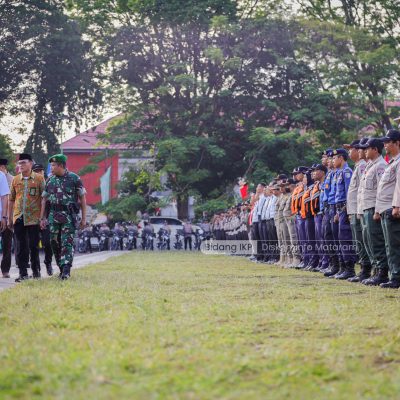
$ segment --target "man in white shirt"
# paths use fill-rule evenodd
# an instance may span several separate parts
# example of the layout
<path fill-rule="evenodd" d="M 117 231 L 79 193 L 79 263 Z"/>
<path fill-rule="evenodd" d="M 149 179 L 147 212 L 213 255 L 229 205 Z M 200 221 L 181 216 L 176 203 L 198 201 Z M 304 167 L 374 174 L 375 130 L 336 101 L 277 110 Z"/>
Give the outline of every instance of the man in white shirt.
<path fill-rule="evenodd" d="M 1 219 L 0 226 L 0 230 L 2 234 L 9 228 L 7 228 L 8 222 L 7 218 L 8 212 L 8 201 L 10 190 L 7 180 L 6 175 L 0 171 L 0 213 Z M 2 270 L 2 274 L 4 278 L 9 278 L 9 268 Z M 3 257 L 4 259 L 4 252 Z M 3 268 L 3 262 L 2 265 Z"/>
<path fill-rule="evenodd" d="M 11 267 L 11 262 L 12 240 L 13 232 L 9 229 L 7 225 L 8 205 L 8 195 L 10 193 L 10 187 L 13 177 L 7 170 L 8 160 L 6 159 L 0 159 L 0 174 L 5 176 L 8 189 L 8 194 L 6 195 L 1 195 L 0 193 L 1 199 L 0 206 L 1 212 L 0 216 L 2 220 L 2 224 L 6 224 L 5 229 L 1 229 L 2 251 L 1 270 L 3 278 L 10 278 L 9 272 Z M 1 193 L 5 193 L 6 189 L 3 177 L 1 177 L 2 187 Z M 3 206 L 5 201 L 5 207 Z"/>

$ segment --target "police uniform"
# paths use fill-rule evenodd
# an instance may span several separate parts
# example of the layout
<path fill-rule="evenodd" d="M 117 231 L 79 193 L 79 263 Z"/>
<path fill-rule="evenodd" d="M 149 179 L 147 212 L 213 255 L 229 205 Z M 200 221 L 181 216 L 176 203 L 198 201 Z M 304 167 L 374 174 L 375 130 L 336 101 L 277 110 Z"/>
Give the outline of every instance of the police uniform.
<path fill-rule="evenodd" d="M 359 216 L 359 204 L 358 193 L 361 180 L 366 168 L 367 163 L 364 159 L 360 159 L 355 163 L 355 167 L 351 179 L 347 194 L 347 211 L 349 218 L 353 241 L 354 245 L 355 245 L 359 263 L 361 267 L 360 273 L 358 275 L 348 279 L 351 282 L 359 282 L 370 277 L 371 270 L 372 266 L 365 246 L 363 240 L 361 220 Z M 347 147 L 358 149 L 358 145 L 360 144 L 360 140 L 355 140 Z"/>
<path fill-rule="evenodd" d="M 79 176 L 67 170 L 63 176 L 59 176 L 53 175 L 48 178 L 43 196 L 49 202 L 49 213 L 48 220 L 50 229 L 52 249 L 58 266 L 59 266 L 61 274 L 61 278 L 68 279 L 73 262 L 74 250 L 74 239 L 76 228 L 77 201 L 86 193 L 81 180 Z M 65 163 L 67 159 L 65 155 L 55 155 L 49 159 L 49 163 L 54 162 Z"/>
<path fill-rule="evenodd" d="M 391 159 L 380 180 L 378 185 L 375 211 L 381 215 L 381 223 L 386 245 L 386 252 L 390 274 L 390 282 L 383 283 L 379 286 L 386 288 L 396 288 L 400 287 L 400 219 L 393 217 L 392 213 L 393 207 L 400 203 L 395 195 L 396 189 L 400 188 L 400 153 Z M 398 130 L 390 129 L 385 138 L 381 138 L 383 142 L 394 141 L 400 141 L 400 133 Z"/>
<path fill-rule="evenodd" d="M 352 170 L 346 162 L 343 167 L 337 170 L 336 175 L 335 209 L 339 219 L 338 226 L 338 235 L 340 256 L 343 262 L 342 267 L 342 271 L 335 275 L 335 279 L 347 279 L 352 277 L 355 275 L 354 266 L 357 259 L 356 252 L 354 248 L 350 224 L 347 212 L 347 194 L 352 176 Z M 346 160 L 348 156 L 348 152 L 344 149 L 338 149 L 332 154 L 343 156 Z"/>
<path fill-rule="evenodd" d="M 383 158 L 380 154 L 375 160 L 368 162 L 360 184 L 360 188 L 359 197 L 362 202 L 363 214 L 363 229 L 365 229 L 365 245 L 372 265 L 375 270 L 374 276 L 361 282 L 367 285 L 378 285 L 388 281 L 388 264 L 385 247 L 385 242 L 381 222 L 373 219 L 375 212 L 378 185 L 387 165 Z M 383 148 L 383 142 L 375 138 L 370 138 L 366 144 L 360 147 L 364 149 L 371 147 Z"/>

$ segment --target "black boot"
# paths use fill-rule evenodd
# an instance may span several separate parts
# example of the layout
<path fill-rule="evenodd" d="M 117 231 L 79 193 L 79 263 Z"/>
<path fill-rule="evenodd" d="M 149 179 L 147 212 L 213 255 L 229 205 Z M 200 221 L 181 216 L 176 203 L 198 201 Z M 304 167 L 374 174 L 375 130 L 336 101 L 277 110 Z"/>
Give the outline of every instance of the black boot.
<path fill-rule="evenodd" d="M 394 289 L 398 289 L 400 286 L 400 280 L 398 279 L 393 279 L 393 278 L 388 281 L 389 282 L 383 283 L 382 282 L 379 286 L 382 288 Z"/>
<path fill-rule="evenodd" d="M 372 266 L 370 265 L 361 265 L 361 269 L 359 274 L 353 277 L 348 279 L 348 281 L 354 283 L 358 283 L 368 279 L 371 277 L 371 272 Z"/>
<path fill-rule="evenodd" d="M 336 280 L 337 276 L 339 276 L 344 273 L 346 269 L 345 264 L 343 261 L 340 261 L 339 264 L 339 270 L 335 275 L 331 276 L 328 277 L 333 278 L 335 278 Z"/>
<path fill-rule="evenodd" d="M 342 280 L 346 280 L 355 276 L 355 273 L 354 264 L 352 261 L 348 261 L 346 262 L 345 263 L 345 271 L 341 274 L 338 276 L 336 276 L 336 279 Z"/>
<path fill-rule="evenodd" d="M 370 286 L 377 286 L 383 283 L 385 283 L 389 281 L 388 274 L 388 269 L 386 268 L 381 268 L 379 269 L 378 269 L 374 276 L 370 278 L 363 281 L 361 282 L 365 285 Z"/>
<path fill-rule="evenodd" d="M 324 276 L 329 277 L 336 275 L 339 271 L 339 265 L 338 261 L 333 261 L 332 265 L 330 269 L 324 273 Z"/>
<path fill-rule="evenodd" d="M 53 269 L 51 265 L 51 264 L 47 265 L 46 264 L 46 268 L 47 274 L 48 276 L 52 276 L 53 274 Z"/>
<path fill-rule="evenodd" d="M 71 266 L 68 264 L 67 264 L 63 266 L 62 271 L 61 278 L 62 280 L 66 280 L 69 279 L 70 275 L 70 270 Z"/>

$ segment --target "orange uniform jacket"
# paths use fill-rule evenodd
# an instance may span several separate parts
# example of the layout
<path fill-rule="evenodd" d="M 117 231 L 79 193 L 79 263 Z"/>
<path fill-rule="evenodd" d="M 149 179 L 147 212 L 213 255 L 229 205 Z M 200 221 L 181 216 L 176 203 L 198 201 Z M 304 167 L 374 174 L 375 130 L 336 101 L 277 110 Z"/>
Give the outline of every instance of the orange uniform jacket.
<path fill-rule="evenodd" d="M 314 186 L 310 186 L 305 190 L 301 200 L 301 205 L 300 214 L 303 219 L 304 219 L 311 216 L 312 215 L 311 210 L 311 192 Z"/>
<path fill-rule="evenodd" d="M 320 210 L 320 197 L 321 191 L 320 186 L 320 182 L 316 182 L 314 185 L 314 186 L 311 193 L 311 212 L 313 216 L 317 215 Z"/>
<path fill-rule="evenodd" d="M 292 195 L 291 204 L 291 209 L 292 215 L 298 214 L 300 212 L 301 208 L 301 201 L 302 197 L 304 194 L 304 185 L 301 183 L 299 183 L 294 190 Z"/>

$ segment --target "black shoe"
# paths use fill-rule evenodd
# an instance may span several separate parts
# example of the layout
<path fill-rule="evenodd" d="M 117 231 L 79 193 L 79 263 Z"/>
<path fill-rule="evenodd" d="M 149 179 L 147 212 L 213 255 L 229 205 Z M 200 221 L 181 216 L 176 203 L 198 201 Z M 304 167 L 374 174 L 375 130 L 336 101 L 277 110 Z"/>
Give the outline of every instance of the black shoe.
<path fill-rule="evenodd" d="M 344 266 L 344 271 L 339 275 L 334 278 L 341 280 L 346 280 L 355 276 L 354 264 L 351 262 L 346 262 Z"/>
<path fill-rule="evenodd" d="M 21 276 L 15 279 L 15 282 L 19 283 L 20 282 L 27 280 L 29 280 L 29 276 L 27 275 L 23 276 Z"/>
<path fill-rule="evenodd" d="M 387 283 L 389 281 L 388 274 L 388 270 L 386 269 L 379 269 L 376 274 L 372 277 L 361 282 L 365 285 L 370 286 L 377 286 L 383 283 Z"/>
<path fill-rule="evenodd" d="M 337 265 L 333 265 L 329 270 L 324 273 L 324 276 L 327 277 L 332 277 L 338 273 L 339 271 L 339 266 Z"/>
<path fill-rule="evenodd" d="M 65 265 L 63 268 L 61 276 L 61 280 L 66 280 L 70 278 L 70 267 L 71 269 L 70 265 Z"/>
<path fill-rule="evenodd" d="M 356 283 L 360 283 L 370 278 L 371 276 L 371 272 L 372 266 L 370 265 L 361 265 L 361 270 L 359 274 L 353 277 L 348 279 L 349 282 Z"/>
<path fill-rule="evenodd" d="M 398 289 L 400 286 L 400 281 L 398 280 L 389 280 L 389 281 L 385 283 L 381 283 L 379 286 L 382 288 L 394 289 Z"/>
<path fill-rule="evenodd" d="M 53 269 L 51 265 L 46 265 L 46 269 L 47 273 L 48 276 L 52 276 L 53 274 Z"/>

